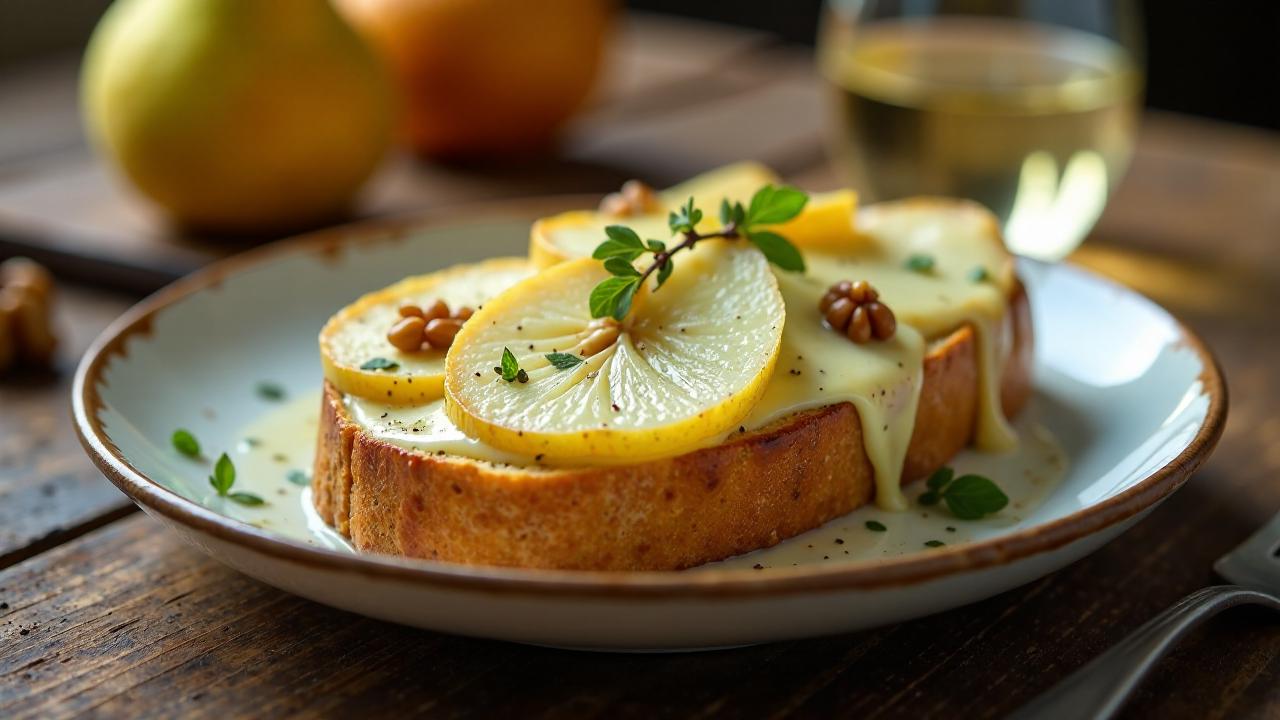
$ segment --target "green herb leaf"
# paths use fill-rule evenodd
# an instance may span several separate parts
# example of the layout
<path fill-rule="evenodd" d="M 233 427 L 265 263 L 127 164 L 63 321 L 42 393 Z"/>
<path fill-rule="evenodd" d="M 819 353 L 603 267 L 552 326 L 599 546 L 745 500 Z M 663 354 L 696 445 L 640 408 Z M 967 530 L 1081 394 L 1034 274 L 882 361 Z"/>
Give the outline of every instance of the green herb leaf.
<path fill-rule="evenodd" d="M 660 240 L 652 239 L 645 241 L 650 251 L 655 253 L 666 251 L 666 244 Z"/>
<path fill-rule="evenodd" d="M 697 224 L 702 220 L 703 214 L 701 210 L 695 207 L 695 199 L 691 196 L 678 212 L 669 213 L 668 221 L 669 229 L 674 233 L 692 232 Z"/>
<path fill-rule="evenodd" d="M 673 262 L 668 260 L 660 267 L 656 274 L 656 281 L 655 290 L 662 286 L 670 276 L 674 268 Z"/>
<path fill-rule="evenodd" d="M 229 490 L 233 486 L 236 477 L 236 473 L 234 465 L 226 453 L 222 453 L 215 464 L 214 473 L 209 478 L 209 483 L 215 490 L 219 496 L 226 496 Z"/>
<path fill-rule="evenodd" d="M 744 223 L 746 216 L 746 211 L 740 202 L 730 203 L 728 199 L 723 199 L 720 206 L 719 213 L 719 217 L 723 226 L 728 227 L 729 225 L 740 226 Z"/>
<path fill-rule="evenodd" d="M 310 479 L 306 472 L 296 469 L 289 472 L 286 477 L 290 483 L 300 486 L 306 486 L 310 485 Z"/>
<path fill-rule="evenodd" d="M 945 544 L 944 542 L 937 540 L 929 540 L 924 543 L 925 547 L 935 548 L 944 546 Z"/>
<path fill-rule="evenodd" d="M 928 490 L 918 498 L 919 503 L 926 506 L 936 504 L 943 500 L 952 514 L 961 519 L 979 519 L 986 515 L 998 512 L 1008 504 L 1008 498 L 995 483 L 986 477 L 970 474 L 955 478 L 953 469 L 944 467 L 935 472 L 927 481 Z"/>
<path fill-rule="evenodd" d="M 923 274 L 928 274 L 933 272 L 935 265 L 935 260 L 932 255 L 918 253 L 910 255 L 905 264 L 906 268 L 915 272 Z"/>
<path fill-rule="evenodd" d="M 608 240 L 597 246 L 592 255 L 593 258 L 602 260 L 612 258 L 619 258 L 625 261 L 630 262 L 641 256 L 644 252 L 642 248 L 635 248 L 623 245 L 611 240 Z"/>
<path fill-rule="evenodd" d="M 933 490 L 940 490 L 950 482 L 954 476 L 954 471 L 948 467 L 942 467 L 937 470 L 927 479 L 926 483 L 927 487 Z"/>
<path fill-rule="evenodd" d="M 976 266 L 968 273 L 968 279 L 974 283 L 979 283 L 986 282 L 991 279 L 990 273 L 985 266 Z"/>
<path fill-rule="evenodd" d="M 618 257 L 630 262 L 639 257 L 645 251 L 645 246 L 637 234 L 629 227 L 618 225 L 612 225 L 605 228 L 606 235 L 609 239 L 597 246 L 591 257 L 602 260 L 613 257 Z"/>
<path fill-rule="evenodd" d="M 612 257 L 605 260 L 603 264 L 606 270 L 615 276 L 622 277 L 639 277 L 640 273 L 631 263 L 630 261 L 621 257 Z"/>
<path fill-rule="evenodd" d="M 260 382 L 256 387 L 256 391 L 259 397 L 272 401 L 279 401 L 285 399 L 286 393 L 282 386 L 269 382 Z"/>
<path fill-rule="evenodd" d="M 627 226 L 619 225 L 610 225 L 605 228 L 605 233 L 608 238 L 621 244 L 643 250 L 644 244 L 639 236 L 634 230 Z"/>
<path fill-rule="evenodd" d="M 865 527 L 869 530 L 875 532 L 885 532 L 888 528 L 883 524 L 874 520 L 869 520 L 865 522 Z"/>
<path fill-rule="evenodd" d="M 808 200 L 808 195 L 799 189 L 788 186 L 775 187 L 767 184 L 754 194 L 745 213 L 745 221 L 747 225 L 774 224 L 782 223 L 795 217 L 803 210 Z"/>
<path fill-rule="evenodd" d="M 229 499 L 241 505 L 248 506 L 260 506 L 265 504 L 265 500 L 259 496 L 255 494 L 247 492 L 236 492 L 226 495 Z"/>
<path fill-rule="evenodd" d="M 589 298 L 589 305 L 593 319 L 609 316 L 619 320 L 623 319 L 630 308 L 631 301 L 639 282 L 639 277 L 618 277 L 614 276 L 602 281 L 593 289 Z"/>
<path fill-rule="evenodd" d="M 518 361 L 509 348 L 504 347 L 499 368 L 502 379 L 508 382 L 512 382 L 516 380 L 520 370 Z"/>
<path fill-rule="evenodd" d="M 396 369 L 400 366 L 398 362 L 381 357 L 375 357 L 363 363 L 360 367 L 361 370 L 377 371 L 378 370 L 386 370 L 390 371 Z"/>
<path fill-rule="evenodd" d="M 986 477 L 971 474 L 959 477 L 947 486 L 943 494 L 943 498 L 952 513 L 962 519 L 978 519 L 986 515 L 995 513 L 1006 507 L 1009 501 L 1008 497 L 996 484 Z"/>
<path fill-rule="evenodd" d="M 802 256 L 798 249 L 782 236 L 768 231 L 752 231 L 747 233 L 748 239 L 763 252 L 767 260 L 785 270 L 795 272 L 803 272 L 806 267 Z"/>
<path fill-rule="evenodd" d="M 552 365 L 558 369 L 563 370 L 571 369 L 580 365 L 586 361 L 579 356 L 569 353 L 553 352 L 545 355 L 545 357 Z"/>
<path fill-rule="evenodd" d="M 200 456 L 200 446 L 197 440 L 192 433 L 184 429 L 178 429 L 172 434 L 171 441 L 174 448 L 179 452 L 187 457 L 196 458 Z"/>

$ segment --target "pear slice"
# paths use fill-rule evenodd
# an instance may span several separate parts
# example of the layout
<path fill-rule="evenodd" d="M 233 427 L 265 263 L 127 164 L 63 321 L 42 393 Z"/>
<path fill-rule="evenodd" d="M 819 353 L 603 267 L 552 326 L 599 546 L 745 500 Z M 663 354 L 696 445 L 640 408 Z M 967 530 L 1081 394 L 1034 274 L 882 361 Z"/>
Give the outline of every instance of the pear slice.
<path fill-rule="evenodd" d="M 585 258 L 556 265 L 496 296 L 464 326 L 447 355 L 444 407 L 450 418 L 465 434 L 497 448 L 561 465 L 619 464 L 679 454 L 716 441 L 735 428 L 764 392 L 776 362 L 786 312 L 777 282 L 762 254 L 743 243 L 713 241 L 678 256 L 674 273 L 659 290 L 642 290 L 623 323 L 592 318 L 587 304 L 592 288 L 609 276 L 598 261 Z M 514 354 L 527 381 L 508 381 L 495 372 L 506 348 Z M 570 354 L 581 363 L 558 356 L 560 368 L 547 354 Z"/>
<path fill-rule="evenodd" d="M 671 235 L 667 225 L 667 212 L 685 203 L 689 197 L 694 197 L 703 207 L 712 208 L 700 228 L 712 227 L 717 223 L 715 210 L 722 199 L 745 203 L 762 186 L 782 182 L 773 171 L 757 162 L 740 162 L 715 169 L 694 177 L 659 193 L 659 202 L 664 210 L 653 214 L 620 218 L 593 211 L 571 211 L 535 222 L 531 230 L 529 258 L 540 269 L 571 259 L 589 256 L 605 237 L 604 227 L 615 224 L 625 224 L 645 238 L 666 239 Z"/>
<path fill-rule="evenodd" d="M 388 342 L 387 333 L 400 319 L 399 308 L 409 303 L 424 308 L 441 299 L 455 312 L 462 307 L 474 309 L 533 273 L 531 266 L 523 258 L 497 258 L 474 264 L 460 265 L 434 273 L 407 278 L 388 287 L 365 295 L 333 316 L 322 330 L 319 339 L 324 374 L 341 392 L 393 405 L 422 404 L 442 396 L 445 353 L 444 349 L 403 352 Z"/>
<path fill-rule="evenodd" d="M 544 268 L 569 259 L 589 256 L 606 237 L 604 227 L 615 224 L 627 225 L 643 238 L 667 240 L 671 235 L 665 214 L 616 218 L 593 211 L 570 211 L 536 221 L 531 234 L 530 257 L 535 265 Z M 767 228 L 786 238 L 800 249 L 839 254 L 859 252 L 868 248 L 869 238 L 856 230 L 857 193 L 848 189 L 812 194 L 804 210 L 791 221 Z M 720 228 L 716 210 L 722 198 L 746 204 L 757 189 L 772 182 L 767 176 L 752 174 L 725 177 L 735 182 L 722 188 L 711 183 L 703 183 L 706 192 L 691 195 L 710 210 L 697 228 L 704 233 Z"/>

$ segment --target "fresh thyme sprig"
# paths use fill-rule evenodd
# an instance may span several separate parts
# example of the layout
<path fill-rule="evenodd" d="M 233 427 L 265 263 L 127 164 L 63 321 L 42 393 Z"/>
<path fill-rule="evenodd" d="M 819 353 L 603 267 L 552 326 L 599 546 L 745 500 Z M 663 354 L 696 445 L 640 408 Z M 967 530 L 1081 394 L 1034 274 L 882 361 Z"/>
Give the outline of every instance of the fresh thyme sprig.
<path fill-rule="evenodd" d="M 590 293 L 589 304 L 593 318 L 612 317 L 620 322 L 629 313 L 634 296 L 651 275 L 655 276 L 654 291 L 664 284 L 674 269 L 673 256 L 704 240 L 716 238 L 735 240 L 744 237 L 762 251 L 768 261 L 785 270 L 801 272 L 806 268 L 801 254 L 786 238 L 764 227 L 785 222 L 797 216 L 808 201 L 807 193 L 792 187 L 766 185 L 755 193 L 745 208 L 741 203 L 722 200 L 719 213 L 722 229 L 702 234 L 695 229 L 705 215 L 691 196 L 683 206 L 669 214 L 668 225 L 673 234 L 682 236 L 681 241 L 669 248 L 664 241 L 654 239 L 642 240 L 634 230 L 620 224 L 605 228 L 607 239 L 596 248 L 591 257 L 602 260 L 611 277 L 598 284 Z M 641 271 L 633 263 L 647 252 L 652 254 L 652 261 Z"/>

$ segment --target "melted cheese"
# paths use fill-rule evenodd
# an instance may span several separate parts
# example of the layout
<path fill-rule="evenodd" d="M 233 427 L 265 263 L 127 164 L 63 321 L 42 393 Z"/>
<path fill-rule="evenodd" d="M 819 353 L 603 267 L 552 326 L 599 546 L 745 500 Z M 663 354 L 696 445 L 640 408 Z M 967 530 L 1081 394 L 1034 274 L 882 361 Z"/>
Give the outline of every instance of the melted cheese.
<path fill-rule="evenodd" d="M 979 400 L 975 444 L 983 450 L 1007 450 L 1017 441 L 999 403 L 1000 376 L 1008 342 L 1004 332 L 1007 301 L 1015 283 L 1012 260 L 1002 245 L 992 216 L 977 206 L 951 201 L 915 200 L 866 208 L 858 215 L 858 228 L 865 242 L 839 255 L 806 251 L 806 274 L 777 273 L 788 311 L 777 368 L 764 395 L 741 424 L 752 430 L 799 411 L 849 401 L 859 412 L 865 449 L 876 475 L 876 503 L 884 510 L 900 510 L 908 506 L 899 485 L 905 456 L 912 435 L 928 343 L 968 324 L 977 337 Z M 514 465 L 533 465 L 536 460 L 497 450 L 462 434 L 444 415 L 442 400 L 419 407 L 392 407 L 348 397 L 348 405 L 356 422 L 376 437 L 408 449 L 449 454 Z M 898 318 L 898 330 L 891 340 L 857 345 L 825 326 L 817 306 L 830 284 L 845 280 L 869 280 Z M 932 271 L 923 273 L 906 268 L 909 257 L 920 253 L 934 260 Z M 988 278 L 977 282 L 972 273 L 981 266 Z"/>

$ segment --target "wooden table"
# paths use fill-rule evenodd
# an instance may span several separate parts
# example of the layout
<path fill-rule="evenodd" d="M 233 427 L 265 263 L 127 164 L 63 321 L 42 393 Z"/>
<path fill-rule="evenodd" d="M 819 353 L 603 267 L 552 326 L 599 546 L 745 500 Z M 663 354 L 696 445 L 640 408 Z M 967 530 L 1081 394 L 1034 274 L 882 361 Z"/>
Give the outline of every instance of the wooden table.
<path fill-rule="evenodd" d="M 694 655 L 590 655 L 454 637 L 384 624 L 297 599 L 228 570 L 183 544 L 133 508 L 89 465 L 72 434 L 66 409 L 69 375 L 90 338 L 137 297 L 101 287 L 148 288 L 226 251 L 210 243 L 165 240 L 169 231 L 93 162 L 78 139 L 72 106 L 74 62 L 60 60 L 0 79 L 0 109 L 22 108 L 21 122 L 0 123 L 0 256 L 40 240 L 63 275 L 97 284 L 64 283 L 58 318 L 64 341 L 56 373 L 0 380 L 0 717 L 381 715 L 662 717 L 791 715 L 997 717 L 1020 705 L 1184 594 L 1214 581 L 1210 563 L 1280 508 L 1280 336 L 1274 309 L 1280 301 L 1280 141 L 1261 132 L 1164 115 L 1148 116 L 1132 170 L 1078 261 L 1127 282 L 1171 308 L 1208 340 L 1223 361 L 1233 392 L 1230 420 L 1218 452 L 1189 485 L 1120 539 L 1070 568 L 985 602 L 925 619 L 857 634 Z M 370 214 L 547 191 L 606 191 L 621 178 L 640 175 L 661 184 L 745 155 L 769 162 L 802 185 L 833 185 L 819 139 L 822 100 L 806 54 L 759 35 L 641 17 L 625 23 L 607 94 L 570 130 L 559 156 L 533 166 L 488 170 L 430 167 L 399 158 L 375 181 L 361 213 Z M 1273 717 L 1280 714 L 1280 622 L 1265 613 L 1239 610 L 1217 619 L 1164 662 L 1127 711 L 1130 717 Z"/>

